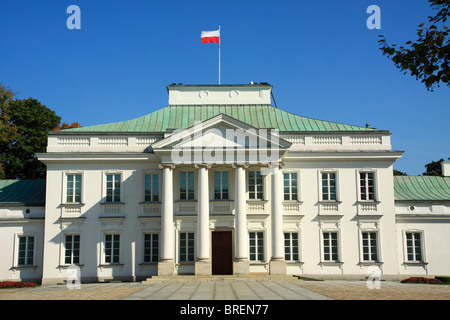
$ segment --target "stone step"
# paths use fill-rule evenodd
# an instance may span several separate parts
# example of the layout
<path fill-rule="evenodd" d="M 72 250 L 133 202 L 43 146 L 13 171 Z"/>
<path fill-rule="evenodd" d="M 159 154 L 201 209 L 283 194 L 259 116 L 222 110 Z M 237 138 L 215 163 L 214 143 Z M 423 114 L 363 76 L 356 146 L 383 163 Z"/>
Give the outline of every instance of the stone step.
<path fill-rule="evenodd" d="M 278 275 L 256 274 L 252 274 L 248 275 L 215 275 L 207 276 L 185 275 L 163 276 L 152 276 L 141 282 L 143 284 L 149 284 L 157 282 L 166 282 L 170 281 L 175 282 L 198 281 L 247 281 L 270 280 L 298 281 L 302 281 L 298 276 L 292 275 Z"/>

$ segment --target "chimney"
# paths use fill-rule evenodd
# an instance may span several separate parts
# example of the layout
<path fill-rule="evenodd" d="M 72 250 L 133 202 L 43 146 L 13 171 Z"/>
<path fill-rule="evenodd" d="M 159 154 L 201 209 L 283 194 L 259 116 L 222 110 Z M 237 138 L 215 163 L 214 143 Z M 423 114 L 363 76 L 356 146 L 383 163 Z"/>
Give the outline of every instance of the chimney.
<path fill-rule="evenodd" d="M 441 162 L 442 170 L 442 175 L 445 177 L 450 177 L 450 161 L 443 161 Z"/>

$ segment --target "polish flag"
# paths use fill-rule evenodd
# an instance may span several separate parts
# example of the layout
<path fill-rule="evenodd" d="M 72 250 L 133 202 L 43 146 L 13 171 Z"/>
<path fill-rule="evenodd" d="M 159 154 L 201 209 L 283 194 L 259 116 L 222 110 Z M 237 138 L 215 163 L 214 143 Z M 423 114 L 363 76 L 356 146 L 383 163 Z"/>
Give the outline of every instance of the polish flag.
<path fill-rule="evenodd" d="M 219 30 L 211 31 L 202 31 L 201 33 L 202 43 L 220 43 L 220 28 Z"/>

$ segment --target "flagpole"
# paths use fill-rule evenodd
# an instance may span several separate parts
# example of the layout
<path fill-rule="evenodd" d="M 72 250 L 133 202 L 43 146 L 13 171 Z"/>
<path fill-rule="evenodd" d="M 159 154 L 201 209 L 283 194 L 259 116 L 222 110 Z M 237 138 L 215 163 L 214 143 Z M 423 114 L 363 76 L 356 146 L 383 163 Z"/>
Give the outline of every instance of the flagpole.
<path fill-rule="evenodd" d="M 219 25 L 219 85 L 221 84 L 220 79 L 221 66 L 220 57 L 220 44 L 221 40 L 220 29 L 221 28 Z"/>

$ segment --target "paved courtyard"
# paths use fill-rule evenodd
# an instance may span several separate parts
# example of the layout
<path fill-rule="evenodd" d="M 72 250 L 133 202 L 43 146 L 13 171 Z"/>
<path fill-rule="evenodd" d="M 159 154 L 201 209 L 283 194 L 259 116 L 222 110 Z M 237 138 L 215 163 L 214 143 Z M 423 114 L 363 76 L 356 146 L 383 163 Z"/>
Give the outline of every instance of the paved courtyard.
<path fill-rule="evenodd" d="M 213 281 L 192 280 L 188 281 L 159 281 L 143 284 L 138 282 L 134 283 L 107 283 L 81 284 L 80 289 L 69 289 L 64 285 L 46 285 L 34 288 L 0 289 L 0 300 L 450 300 L 450 285 L 403 284 L 396 282 L 382 281 L 379 289 L 368 289 L 365 281 L 297 281 L 275 280 L 217 280 Z"/>

